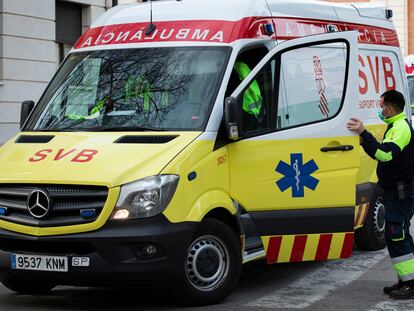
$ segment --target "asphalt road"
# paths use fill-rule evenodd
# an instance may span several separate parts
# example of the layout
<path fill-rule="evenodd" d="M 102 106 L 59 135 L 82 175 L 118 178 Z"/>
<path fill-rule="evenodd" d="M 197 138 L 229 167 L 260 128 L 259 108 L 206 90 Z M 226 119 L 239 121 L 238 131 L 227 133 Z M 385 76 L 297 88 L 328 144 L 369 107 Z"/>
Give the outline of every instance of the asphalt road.
<path fill-rule="evenodd" d="M 391 263 L 385 251 L 373 252 L 366 252 L 356 251 L 351 259 L 317 263 L 283 264 L 269 266 L 262 262 L 250 263 L 245 266 L 240 284 L 234 293 L 222 303 L 214 306 L 195 308 L 189 308 L 185 310 L 223 310 L 227 311 L 262 310 L 266 311 L 275 310 L 336 311 L 340 310 L 365 311 L 405 311 L 414 310 L 414 300 L 404 301 L 395 301 L 382 294 L 382 288 L 395 280 Z M 145 291 L 137 289 L 128 290 L 62 287 L 58 287 L 48 295 L 39 297 L 24 295 L 17 295 L 0 286 L 0 311 L 41 310 L 75 310 L 79 311 L 108 310 L 182 310 L 167 293 L 159 291 Z"/>

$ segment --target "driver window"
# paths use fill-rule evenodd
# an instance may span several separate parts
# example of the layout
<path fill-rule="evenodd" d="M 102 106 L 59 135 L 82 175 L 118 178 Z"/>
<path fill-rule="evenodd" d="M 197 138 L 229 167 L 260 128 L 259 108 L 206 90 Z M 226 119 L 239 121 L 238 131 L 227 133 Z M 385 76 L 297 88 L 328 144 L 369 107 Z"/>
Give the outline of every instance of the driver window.
<path fill-rule="evenodd" d="M 271 65 L 268 65 L 261 71 L 257 77 L 243 93 L 243 98 L 240 102 L 242 106 L 242 125 L 244 133 L 251 133 L 265 129 L 269 127 L 268 114 L 269 101 L 272 97 L 273 82 L 271 69 Z M 226 97 L 231 95 L 238 86 L 250 73 L 255 67 L 269 51 L 266 47 L 257 47 L 242 52 L 238 57 L 235 63 L 227 90 Z"/>

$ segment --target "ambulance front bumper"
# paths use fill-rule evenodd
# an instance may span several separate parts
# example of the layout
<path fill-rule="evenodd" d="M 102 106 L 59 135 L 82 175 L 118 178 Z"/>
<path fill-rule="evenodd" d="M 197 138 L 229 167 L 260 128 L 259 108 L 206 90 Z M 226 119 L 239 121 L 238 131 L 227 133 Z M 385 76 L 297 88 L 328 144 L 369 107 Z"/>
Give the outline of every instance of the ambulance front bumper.
<path fill-rule="evenodd" d="M 111 221 L 98 231 L 85 233 L 66 235 L 42 237 L 34 237 L 3 230 L 0 229 L 0 280 L 5 277 L 9 278 L 14 276 L 34 280 L 51 282 L 58 285 L 93 286 L 119 286 L 140 285 L 167 286 L 178 277 L 180 269 L 183 265 L 187 247 L 196 227 L 196 222 L 171 223 L 162 215 L 148 219 L 124 221 L 120 222 Z M 66 257 L 68 262 L 67 272 L 58 272 L 12 269 L 12 254 Z M 79 265 L 83 260 L 83 264 Z"/>

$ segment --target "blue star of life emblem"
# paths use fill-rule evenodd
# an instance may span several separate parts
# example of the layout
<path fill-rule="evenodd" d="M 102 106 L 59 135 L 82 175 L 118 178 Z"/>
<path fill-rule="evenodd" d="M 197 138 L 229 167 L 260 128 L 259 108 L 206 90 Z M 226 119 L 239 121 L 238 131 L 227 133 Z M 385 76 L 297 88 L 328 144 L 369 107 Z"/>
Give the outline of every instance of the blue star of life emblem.
<path fill-rule="evenodd" d="M 310 175 L 319 169 L 317 165 L 313 159 L 304 164 L 303 163 L 303 155 L 299 153 L 295 154 L 290 154 L 291 161 L 291 165 L 281 160 L 275 170 L 277 172 L 285 176 L 276 182 L 277 185 L 282 192 L 286 191 L 288 188 L 292 188 L 292 197 L 296 198 L 300 197 L 304 197 L 304 186 L 314 191 L 319 183 L 319 180 Z"/>

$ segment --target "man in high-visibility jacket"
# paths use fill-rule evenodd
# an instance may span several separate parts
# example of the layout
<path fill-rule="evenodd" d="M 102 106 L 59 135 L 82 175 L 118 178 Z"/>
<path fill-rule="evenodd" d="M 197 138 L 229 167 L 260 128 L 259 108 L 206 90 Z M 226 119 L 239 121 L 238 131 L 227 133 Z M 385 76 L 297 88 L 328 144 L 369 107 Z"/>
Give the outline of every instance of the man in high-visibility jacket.
<path fill-rule="evenodd" d="M 104 109 L 104 106 L 105 100 L 100 100 L 92 107 L 90 113 L 89 111 L 88 115 L 73 114 L 67 114 L 65 117 L 71 120 L 90 120 L 98 118 L 101 114 L 101 113 Z"/>
<path fill-rule="evenodd" d="M 366 130 L 362 122 L 356 118 L 352 118 L 347 125 L 349 129 L 357 132 L 360 136 L 364 150 L 370 157 L 378 161 L 377 172 L 380 187 L 384 190 L 383 196 L 385 208 L 385 237 L 388 250 L 398 277 L 398 283 L 384 288 L 384 293 L 389 294 L 391 298 L 400 299 L 414 298 L 414 244 L 410 232 L 410 222 L 414 212 L 414 132 L 404 113 L 405 100 L 403 95 L 399 92 L 393 90 L 385 92 L 381 97 L 380 108 L 378 114 L 380 119 L 388 125 L 382 143 L 377 142 L 373 135 Z"/>
<path fill-rule="evenodd" d="M 260 89 L 258 84 L 256 80 L 254 80 L 244 94 L 243 103 L 243 110 L 249 114 L 253 115 L 257 119 L 259 119 L 262 106 L 262 98 Z M 237 61 L 234 66 L 234 68 L 238 75 L 242 82 L 251 72 L 250 68 L 245 62 Z"/>

